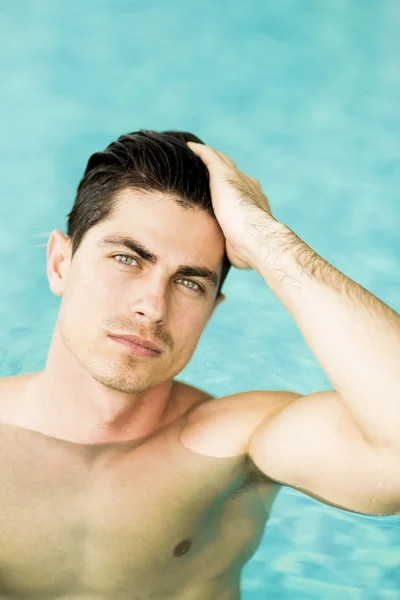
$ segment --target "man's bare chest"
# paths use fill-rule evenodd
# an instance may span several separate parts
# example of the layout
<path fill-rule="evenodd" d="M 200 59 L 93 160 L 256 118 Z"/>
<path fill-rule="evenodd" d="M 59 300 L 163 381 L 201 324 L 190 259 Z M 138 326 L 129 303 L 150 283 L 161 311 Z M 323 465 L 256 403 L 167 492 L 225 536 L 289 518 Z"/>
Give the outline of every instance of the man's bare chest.
<path fill-rule="evenodd" d="M 2 485 L 0 491 L 0 592 L 8 595 L 39 594 L 57 595 L 88 592 L 112 598 L 132 598 L 132 590 L 140 590 L 141 597 L 167 597 L 197 580 L 218 580 L 235 562 L 246 562 L 259 543 L 266 517 L 259 486 L 254 480 L 243 456 L 221 459 L 191 452 L 179 443 L 179 423 L 142 446 L 130 448 L 129 443 L 85 453 L 78 450 L 74 445 L 11 426 L 1 426 L 0 446 Z"/>

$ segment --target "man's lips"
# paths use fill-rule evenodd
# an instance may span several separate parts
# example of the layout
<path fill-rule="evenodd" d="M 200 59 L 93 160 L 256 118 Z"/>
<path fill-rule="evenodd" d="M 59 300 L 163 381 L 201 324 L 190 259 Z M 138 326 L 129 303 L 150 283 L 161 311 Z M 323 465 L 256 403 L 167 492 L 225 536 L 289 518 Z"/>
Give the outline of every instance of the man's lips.
<path fill-rule="evenodd" d="M 163 352 L 158 346 L 149 340 L 136 336 L 128 334 L 109 334 L 111 338 L 124 339 L 130 341 L 143 347 L 152 350 L 159 353 Z"/>

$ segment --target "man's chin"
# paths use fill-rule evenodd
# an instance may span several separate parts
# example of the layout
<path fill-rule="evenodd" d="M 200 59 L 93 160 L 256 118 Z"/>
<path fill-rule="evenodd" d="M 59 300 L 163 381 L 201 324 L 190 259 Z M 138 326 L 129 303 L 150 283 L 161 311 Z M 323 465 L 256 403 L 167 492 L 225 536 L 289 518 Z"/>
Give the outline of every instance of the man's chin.
<path fill-rule="evenodd" d="M 139 376 L 136 374 L 127 375 L 126 369 L 120 373 L 112 372 L 114 373 L 106 372 L 93 372 L 91 373 L 94 379 L 102 385 L 110 389 L 127 394 L 140 394 L 155 386 L 154 382 L 150 381 L 149 377 Z"/>

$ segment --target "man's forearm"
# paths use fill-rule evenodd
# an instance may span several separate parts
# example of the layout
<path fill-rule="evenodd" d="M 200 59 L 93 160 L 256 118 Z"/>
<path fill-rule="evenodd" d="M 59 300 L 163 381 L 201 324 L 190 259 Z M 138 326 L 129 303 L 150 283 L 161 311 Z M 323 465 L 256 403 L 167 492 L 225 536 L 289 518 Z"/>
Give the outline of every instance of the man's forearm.
<path fill-rule="evenodd" d="M 372 294 L 337 270 L 311 249 L 288 227 L 268 217 L 255 226 L 255 244 L 252 259 L 252 265 L 291 314 L 314 355 L 342 400 L 348 407 L 365 437 L 372 443 L 382 445 L 400 443 L 400 316 Z"/>

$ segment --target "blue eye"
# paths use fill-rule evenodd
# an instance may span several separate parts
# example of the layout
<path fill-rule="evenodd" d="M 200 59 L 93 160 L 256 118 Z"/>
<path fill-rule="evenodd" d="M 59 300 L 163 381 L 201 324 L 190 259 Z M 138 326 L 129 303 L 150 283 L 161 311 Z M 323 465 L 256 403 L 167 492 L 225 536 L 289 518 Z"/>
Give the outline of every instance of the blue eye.
<path fill-rule="evenodd" d="M 202 289 L 197 283 L 187 279 L 181 279 L 181 281 L 186 281 L 186 282 L 198 287 L 196 289 L 192 287 L 189 287 L 185 285 L 184 287 L 188 287 L 187 288 L 192 290 L 201 292 L 203 291 Z"/>
<path fill-rule="evenodd" d="M 183 285 L 183 287 L 185 287 L 190 290 L 194 291 L 198 293 L 204 293 L 204 291 L 202 287 L 197 283 L 189 279 L 181 278 L 177 281 L 184 281 L 196 287 L 190 287 L 187 285 Z M 113 258 L 117 259 L 120 257 L 124 259 L 132 260 L 135 261 L 136 265 L 138 265 L 139 264 L 137 260 L 134 256 L 123 254 L 117 254 L 119 255 L 114 255 Z M 135 266 L 130 263 L 125 261 L 117 260 L 117 262 L 126 266 Z"/>
<path fill-rule="evenodd" d="M 128 255 L 120 254 L 119 255 L 115 255 L 114 258 L 120 257 L 129 259 L 134 260 L 137 264 L 136 258 L 132 256 Z M 126 265 L 130 266 L 130 263 L 123 262 L 119 260 L 117 262 L 121 263 L 122 264 L 128 264 Z"/>

